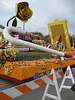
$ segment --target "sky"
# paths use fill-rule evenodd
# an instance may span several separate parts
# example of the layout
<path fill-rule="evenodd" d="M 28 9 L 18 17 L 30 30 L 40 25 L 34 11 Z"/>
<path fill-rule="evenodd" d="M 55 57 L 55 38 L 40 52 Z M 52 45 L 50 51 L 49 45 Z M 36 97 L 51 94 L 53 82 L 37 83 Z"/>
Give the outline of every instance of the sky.
<path fill-rule="evenodd" d="M 0 0 L 0 24 L 6 27 L 6 24 L 9 19 L 13 16 L 15 15 L 15 4 L 21 2 L 28 2 L 29 4 L 30 9 L 33 11 L 33 16 L 29 19 L 27 23 L 25 23 L 25 31 L 28 32 L 40 32 L 44 35 L 48 35 L 49 33 L 48 27 L 47 24 L 49 23 L 53 23 L 55 19 L 58 19 L 60 21 L 66 19 L 67 21 L 67 25 L 69 34 L 75 34 L 75 9 L 74 11 L 75 7 L 75 0 Z M 21 27 L 23 30 L 23 22 L 22 22 L 18 19 L 17 18 L 18 23 L 17 27 Z M 12 22 L 12 20 L 9 24 L 10 27 Z M 1 28 L 0 31 L 3 31 Z"/>

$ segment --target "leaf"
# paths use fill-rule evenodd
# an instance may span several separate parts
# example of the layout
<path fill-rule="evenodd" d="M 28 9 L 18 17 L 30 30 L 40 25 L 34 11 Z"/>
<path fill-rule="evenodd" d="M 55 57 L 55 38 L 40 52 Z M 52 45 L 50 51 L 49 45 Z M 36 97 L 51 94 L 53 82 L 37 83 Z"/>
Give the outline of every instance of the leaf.
<path fill-rule="evenodd" d="M 2 25 L 0 25 L 0 28 L 2 29 L 6 28 Z"/>
<path fill-rule="evenodd" d="M 16 27 L 17 25 L 17 19 L 15 18 L 12 23 L 12 26 Z"/>

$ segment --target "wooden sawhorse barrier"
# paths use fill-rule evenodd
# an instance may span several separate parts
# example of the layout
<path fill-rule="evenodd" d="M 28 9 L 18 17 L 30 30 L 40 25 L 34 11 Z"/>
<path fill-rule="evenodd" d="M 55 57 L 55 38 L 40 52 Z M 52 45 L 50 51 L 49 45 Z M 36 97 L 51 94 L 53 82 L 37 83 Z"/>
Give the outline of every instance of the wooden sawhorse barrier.
<path fill-rule="evenodd" d="M 59 89 L 56 77 L 54 69 L 52 69 L 51 74 L 53 74 L 53 83 L 48 83 L 46 86 L 42 100 L 45 100 L 46 96 L 50 98 L 58 100 L 62 100 L 60 93 L 62 89 L 63 88 L 67 89 L 71 89 L 71 86 L 65 86 L 64 83 L 66 79 L 71 79 L 73 84 L 74 84 L 74 79 L 71 71 L 70 66 L 68 66 L 64 75 L 64 77 L 60 86 L 60 89 Z M 50 84 L 55 86 L 57 94 L 57 96 L 56 96 L 49 94 L 48 95 L 48 91 Z"/>

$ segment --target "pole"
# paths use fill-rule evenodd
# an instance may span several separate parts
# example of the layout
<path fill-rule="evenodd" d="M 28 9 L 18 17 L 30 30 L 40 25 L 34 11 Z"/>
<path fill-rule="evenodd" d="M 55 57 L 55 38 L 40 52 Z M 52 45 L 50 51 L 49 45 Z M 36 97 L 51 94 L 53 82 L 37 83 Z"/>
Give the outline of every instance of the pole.
<path fill-rule="evenodd" d="M 25 23 L 23 21 L 23 29 L 25 32 Z"/>

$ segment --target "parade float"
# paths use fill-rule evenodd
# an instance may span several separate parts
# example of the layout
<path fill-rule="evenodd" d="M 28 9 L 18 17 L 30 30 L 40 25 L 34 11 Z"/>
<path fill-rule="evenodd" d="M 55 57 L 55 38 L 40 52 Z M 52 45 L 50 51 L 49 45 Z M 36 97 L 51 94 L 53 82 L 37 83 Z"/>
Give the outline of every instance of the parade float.
<path fill-rule="evenodd" d="M 7 27 L 3 31 L 3 35 L 6 40 L 15 45 L 22 45 L 22 46 L 31 48 L 50 53 L 54 55 L 56 55 L 54 59 L 54 57 L 49 59 L 42 59 L 30 61 L 15 61 L 15 56 L 16 52 L 14 55 L 14 48 L 15 47 L 11 48 L 13 52 L 11 54 L 11 50 L 5 49 L 1 49 L 0 54 L 0 77 L 4 78 L 5 79 L 9 79 L 7 80 L 13 81 L 20 84 L 21 83 L 31 81 L 31 80 L 39 78 L 50 74 L 51 70 L 51 69 L 55 69 L 55 72 L 60 74 L 62 77 L 63 71 L 62 69 L 66 68 L 69 64 L 72 68 L 73 67 L 75 66 L 75 62 L 74 51 L 71 51 L 72 50 L 71 47 L 68 32 L 66 21 L 64 19 L 63 23 L 57 20 L 55 20 L 55 24 L 48 24 L 48 26 L 52 43 L 54 43 L 55 43 L 54 45 L 52 44 L 51 47 L 52 48 L 44 47 L 40 45 L 23 40 L 19 39 L 20 38 L 16 38 L 12 36 L 11 36 L 10 32 L 20 33 L 24 34 L 25 32 L 25 31 L 16 27 L 10 27 L 8 26 L 9 20 L 7 23 Z M 29 21 L 28 20 L 32 15 L 32 10 L 30 10 L 29 5 L 27 2 L 20 2 L 22 3 L 16 4 L 16 16 L 15 16 L 11 18 L 18 17 L 21 21 L 25 22 Z M 61 44 L 56 41 L 63 42 L 65 43 L 63 45 L 61 42 Z M 73 55 L 70 55 L 70 52 L 72 52 Z M 64 52 L 62 48 L 63 48 L 64 46 Z M 64 27 L 63 25 L 64 23 Z M 51 26 L 51 30 L 50 28 Z M 56 31 L 56 35 L 55 33 Z M 57 39 L 56 37 L 57 35 Z M 55 47 L 53 46 L 55 45 Z"/>

